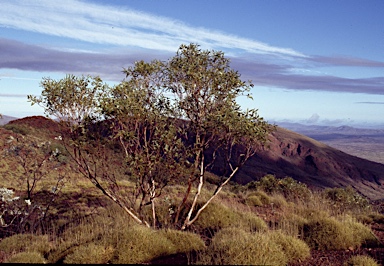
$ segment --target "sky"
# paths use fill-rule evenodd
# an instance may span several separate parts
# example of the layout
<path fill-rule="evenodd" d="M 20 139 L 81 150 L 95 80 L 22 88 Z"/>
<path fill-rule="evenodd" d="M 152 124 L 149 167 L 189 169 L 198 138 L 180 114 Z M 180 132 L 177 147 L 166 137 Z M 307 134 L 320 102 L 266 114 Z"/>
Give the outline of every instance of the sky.
<path fill-rule="evenodd" d="M 384 127 L 384 1 L 380 0 L 324 0 L 320 1 L 292 0 L 288 1 L 278 0 L 130 0 L 124 1 L 80 0 L 53 1 L 49 0 L 1 0 L 0 9 L 0 114 L 18 117 L 44 115 L 43 108 L 27 103 L 27 95 L 40 95 L 42 90 L 40 83 L 43 78 L 62 79 L 66 74 L 99 76 L 110 85 L 120 83 L 124 78 L 122 71 L 138 60 L 150 61 L 154 59 L 165 60 L 172 58 L 181 44 L 196 43 L 204 50 L 223 51 L 226 57 L 230 59 L 231 67 L 240 72 L 242 80 L 251 80 L 255 86 L 252 90 L 253 101 L 241 96 L 238 101 L 243 108 L 256 108 L 265 120 L 277 123 L 280 121 L 319 125 L 347 125 L 365 127 Z"/>

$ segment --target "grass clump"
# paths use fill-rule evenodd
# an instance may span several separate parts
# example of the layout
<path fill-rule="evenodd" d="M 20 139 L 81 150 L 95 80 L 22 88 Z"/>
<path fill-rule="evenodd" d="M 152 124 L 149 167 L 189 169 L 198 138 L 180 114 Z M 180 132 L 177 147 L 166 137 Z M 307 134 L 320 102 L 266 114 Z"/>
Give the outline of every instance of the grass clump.
<path fill-rule="evenodd" d="M 309 257 L 310 257 L 310 249 L 308 245 L 304 241 L 292 236 L 284 234 L 283 232 L 279 231 L 274 231 L 269 234 L 269 235 L 272 241 L 280 245 L 287 258 L 289 262 L 296 261 L 301 261 Z"/>
<path fill-rule="evenodd" d="M 354 249 L 364 244 L 372 244 L 377 240 L 369 228 L 360 223 L 350 220 L 340 221 L 333 217 L 324 217 L 311 220 L 304 226 L 304 239 L 312 249 L 327 250 Z"/>
<path fill-rule="evenodd" d="M 204 249 L 205 247 L 204 241 L 201 239 L 199 235 L 189 232 L 179 231 L 181 230 L 163 229 L 165 230 L 160 230 L 160 234 L 161 234 L 166 238 L 171 241 L 175 248 L 174 252 L 177 253 L 186 253 L 192 251 L 198 251 Z"/>
<path fill-rule="evenodd" d="M 344 220 L 343 222 L 348 229 L 353 233 L 354 237 L 358 243 L 358 246 L 362 245 L 366 247 L 376 247 L 380 244 L 377 238 L 374 234 L 370 228 L 359 222 L 358 222 L 350 216 L 347 216 Z"/>
<path fill-rule="evenodd" d="M 358 255 L 356 256 L 352 256 L 345 264 L 345 266 L 379 266 L 379 265 L 374 259 L 369 256 L 363 255 Z"/>
<path fill-rule="evenodd" d="M 21 252 L 14 255 L 9 258 L 6 262 L 9 263 L 22 263 L 41 264 L 45 264 L 46 262 L 42 254 L 38 252 L 34 251 L 24 251 L 26 252 Z"/>
<path fill-rule="evenodd" d="M 0 250 L 4 251 L 5 253 L 9 255 L 13 253 L 30 252 L 35 252 L 43 256 L 47 254 L 51 249 L 51 245 L 47 235 L 20 234 L 18 234 L 3 239 L 0 243 Z"/>
<path fill-rule="evenodd" d="M 231 227 L 237 227 L 242 228 L 247 231 L 266 231 L 267 227 L 266 223 L 260 218 L 256 215 L 252 213 L 248 212 L 241 212 L 235 211 L 231 208 L 219 203 L 211 203 L 201 214 L 194 224 L 199 230 L 209 229 L 215 232 L 221 229 Z"/>
<path fill-rule="evenodd" d="M 266 233 L 250 233 L 238 228 L 225 228 L 217 233 L 212 240 L 212 242 L 205 252 L 202 252 L 199 256 L 197 263 L 202 264 L 217 265 L 215 264 L 228 265 L 286 265 L 289 261 L 281 246 L 276 242 Z"/>
<path fill-rule="evenodd" d="M 64 262 L 66 264 L 105 264 L 111 261 L 114 252 L 114 248 L 110 246 L 105 247 L 104 245 L 94 243 L 90 243 L 90 244 L 79 246 L 74 249 L 73 252 L 65 257 Z"/>
<path fill-rule="evenodd" d="M 240 219 L 240 215 L 236 212 L 220 203 L 211 203 L 201 214 L 194 224 L 196 226 L 201 229 L 205 229 L 210 228 L 208 229 L 218 230 L 236 225 Z"/>
<path fill-rule="evenodd" d="M 112 261 L 112 263 L 123 264 L 135 264 L 148 262 L 158 257 L 177 253 L 177 249 L 170 240 L 158 231 L 143 226 L 135 225 L 120 231 L 119 238 L 117 242 L 115 258 Z"/>

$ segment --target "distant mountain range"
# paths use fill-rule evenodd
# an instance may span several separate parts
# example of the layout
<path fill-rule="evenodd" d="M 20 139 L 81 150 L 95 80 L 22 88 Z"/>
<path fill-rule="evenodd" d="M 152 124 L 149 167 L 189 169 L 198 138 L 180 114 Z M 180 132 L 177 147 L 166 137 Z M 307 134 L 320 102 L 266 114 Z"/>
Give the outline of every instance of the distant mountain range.
<path fill-rule="evenodd" d="M 10 116 L 2 115 L 2 117 L 0 117 L 0 126 L 3 125 L 4 125 L 10 122 L 10 121 L 18 119 L 18 118 Z"/>

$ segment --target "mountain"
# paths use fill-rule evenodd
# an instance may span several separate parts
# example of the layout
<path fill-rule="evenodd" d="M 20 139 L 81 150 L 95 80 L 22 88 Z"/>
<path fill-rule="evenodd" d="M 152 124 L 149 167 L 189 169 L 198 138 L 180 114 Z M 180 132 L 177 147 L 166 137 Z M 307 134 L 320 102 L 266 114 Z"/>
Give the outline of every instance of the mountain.
<path fill-rule="evenodd" d="M 10 116 L 2 115 L 2 117 L 0 119 L 0 126 L 4 125 L 10 122 L 10 121 L 18 119 L 18 118 Z"/>
<path fill-rule="evenodd" d="M 357 128 L 346 126 L 333 127 L 333 126 L 304 125 L 296 123 L 280 123 L 279 125 L 283 127 L 304 135 L 305 135 L 322 142 L 332 147 L 353 155 L 369 160 L 384 164 L 384 129 L 362 128 Z"/>
<path fill-rule="evenodd" d="M 344 187 L 350 185 L 364 195 L 372 199 L 379 199 L 384 198 L 384 165 L 351 155 L 331 147 L 323 143 L 308 137 L 277 126 L 277 130 L 271 134 L 270 139 L 269 148 L 265 148 L 248 160 L 244 166 L 234 178 L 234 181 L 244 184 L 249 182 L 267 174 L 271 174 L 281 178 L 289 176 L 313 188 Z"/>
<path fill-rule="evenodd" d="M 351 155 L 331 147 L 323 143 L 304 135 L 299 134 L 281 127 L 277 127 L 277 130 L 270 135 L 270 141 L 268 145 L 255 155 L 249 159 L 233 180 L 241 184 L 245 184 L 251 181 L 256 180 L 267 174 L 272 174 L 279 178 L 289 176 L 305 184 L 314 189 L 318 188 L 339 187 L 351 186 L 364 195 L 373 200 L 384 198 L 384 165 Z M 34 116 L 12 121 L 10 124 L 17 125 L 22 125 L 29 128 L 41 137 L 52 138 L 57 135 L 57 123 L 54 121 L 41 116 Z"/>

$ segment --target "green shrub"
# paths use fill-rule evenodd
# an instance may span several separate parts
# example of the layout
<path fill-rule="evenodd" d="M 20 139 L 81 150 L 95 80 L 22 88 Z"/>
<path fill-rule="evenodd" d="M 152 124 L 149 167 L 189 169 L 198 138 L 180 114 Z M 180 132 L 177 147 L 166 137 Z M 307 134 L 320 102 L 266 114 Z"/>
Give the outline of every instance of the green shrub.
<path fill-rule="evenodd" d="M 335 250 L 353 248 L 359 247 L 363 244 L 367 244 L 372 245 L 376 240 L 369 228 L 360 223 L 352 221 L 347 221 L 341 222 L 332 217 L 325 217 L 311 220 L 308 223 L 304 228 L 304 239 L 311 248 L 322 250 Z"/>
<path fill-rule="evenodd" d="M 66 256 L 64 262 L 66 264 L 106 264 L 111 260 L 114 253 L 114 248 L 110 246 L 105 247 L 104 245 L 93 243 L 84 245 L 74 248 L 72 253 Z"/>
<path fill-rule="evenodd" d="M 356 211 L 359 210 L 368 210 L 370 207 L 369 200 L 360 194 L 355 190 L 349 186 L 345 188 L 328 188 L 323 191 L 325 198 L 330 200 L 333 203 L 332 206 L 339 209 Z"/>
<path fill-rule="evenodd" d="M 286 177 L 282 179 L 278 179 L 273 175 L 268 174 L 263 177 L 258 181 L 250 182 L 247 186 L 248 189 L 253 190 L 262 190 L 268 193 L 268 194 L 277 193 L 283 194 L 285 198 L 289 200 L 295 200 L 299 199 L 302 200 L 308 200 L 311 196 L 311 191 L 306 184 L 297 181 L 290 177 Z"/>
<path fill-rule="evenodd" d="M 295 237 L 288 235 L 285 234 L 280 231 L 274 231 L 270 233 L 271 240 L 273 241 L 282 247 L 282 249 L 286 256 L 289 262 L 303 260 L 309 257 L 310 257 L 310 249 L 308 245 L 303 241 Z"/>
<path fill-rule="evenodd" d="M 21 134 L 24 135 L 28 135 L 31 130 L 32 129 L 25 125 L 13 124 L 7 124 L 3 127 L 6 129 L 14 132 L 15 133 Z"/>
<path fill-rule="evenodd" d="M 379 266 L 379 264 L 372 258 L 368 256 L 364 255 L 355 255 L 357 256 L 352 256 L 345 264 L 345 266 Z"/>
<path fill-rule="evenodd" d="M 212 240 L 212 242 L 205 252 L 199 253 L 197 264 L 219 265 L 286 265 L 288 261 L 280 245 L 271 240 L 268 234 L 258 233 L 253 234 L 237 228 L 226 228 L 217 233 Z"/>
<path fill-rule="evenodd" d="M 24 252 L 25 251 L 32 252 L 36 252 L 42 255 L 46 254 L 51 250 L 51 246 L 48 239 L 47 235 L 20 234 L 19 234 L 18 234 L 3 239 L 0 243 L 0 250 L 4 251 L 7 254 Z"/>
<path fill-rule="evenodd" d="M 39 252 L 33 251 L 24 251 L 26 252 L 21 252 L 14 255 L 9 258 L 6 262 L 9 263 L 25 263 L 38 264 L 42 264 L 46 263 L 46 262 L 43 256 Z"/>

